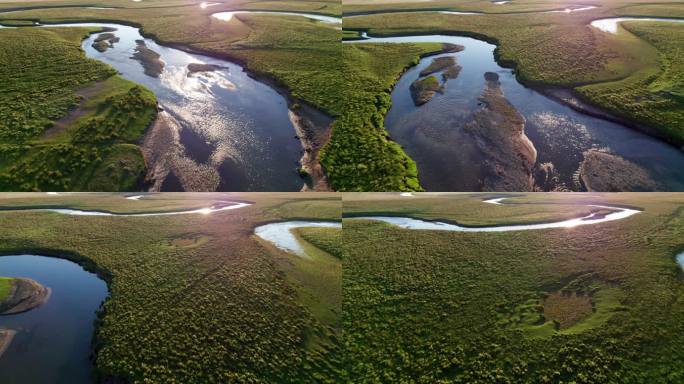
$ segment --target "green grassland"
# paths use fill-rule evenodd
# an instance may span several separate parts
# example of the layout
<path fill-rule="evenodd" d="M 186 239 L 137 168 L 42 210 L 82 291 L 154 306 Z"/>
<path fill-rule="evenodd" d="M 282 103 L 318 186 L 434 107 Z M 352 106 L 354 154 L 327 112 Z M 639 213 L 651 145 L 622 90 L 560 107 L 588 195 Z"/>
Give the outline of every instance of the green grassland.
<path fill-rule="evenodd" d="M 681 48 L 684 37 L 684 27 L 676 23 L 625 22 L 621 25 L 628 31 L 654 46 L 659 56 L 659 65 L 650 66 L 639 70 L 624 79 L 614 82 L 603 83 L 577 88 L 583 96 L 594 104 L 604 106 L 616 114 L 659 129 L 662 136 L 681 142 L 684 138 L 684 53 Z"/>
<path fill-rule="evenodd" d="M 87 59 L 80 48 L 80 42 L 93 29 L 77 28 L 64 29 L 28 28 L 24 29 L 0 29 L 0 45 L 5 54 L 0 56 L 0 77 L 4 78 L 0 86 L 0 115 L 4 116 L 0 124 L 0 190 L 100 190 L 109 191 L 130 190 L 136 188 L 144 172 L 145 167 L 141 151 L 134 143 L 139 140 L 156 115 L 156 99 L 151 92 L 117 76 L 112 68 L 95 60 Z"/>
<path fill-rule="evenodd" d="M 114 194 L 53 196 L 24 194 L 5 194 L 0 202 L 3 208 L 50 204 L 118 211 L 159 211 L 205 207 L 217 201 L 236 199 L 252 201 L 254 205 L 236 210 L 210 214 L 152 217 L 78 217 L 42 212 L 0 212 L 4 228 L 0 237 L 0 254 L 34 253 L 64 257 L 80 262 L 106 279 L 111 293 L 99 317 L 95 341 L 97 373 L 100 379 L 120 378 L 129 382 L 237 382 L 335 382 L 340 374 L 337 354 L 339 345 L 340 261 L 312 244 L 320 241 L 333 250 L 340 231 L 304 232 L 312 257 L 306 260 L 283 252 L 253 235 L 253 227 L 269 222 L 293 219 L 340 220 L 341 200 L 333 195 L 231 194 L 183 194 L 159 194 L 135 202 Z M 327 272 L 328 282 L 315 275 L 321 271 Z M 202 238 L 189 247 L 187 238 Z"/>
<path fill-rule="evenodd" d="M 2 303 L 9 295 L 12 290 L 14 278 L 2 277 L 0 277 L 0 303 Z"/>
<path fill-rule="evenodd" d="M 365 358 L 349 361 L 349 375 L 353 382 L 476 383 L 675 383 L 684 379 L 683 351 L 684 333 L 684 286 L 681 269 L 673 258 L 684 247 L 684 196 L 673 194 L 532 194 L 511 199 L 521 206 L 490 206 L 480 202 L 485 196 L 454 195 L 454 202 L 446 203 L 447 197 L 439 195 L 416 199 L 379 195 L 347 196 L 343 197 L 344 213 L 400 211 L 408 206 L 412 216 L 431 218 L 438 214 L 460 222 L 493 224 L 501 211 L 500 224 L 552 219 L 551 205 L 560 204 L 555 219 L 567 217 L 569 207 L 588 202 L 637 206 L 645 211 L 626 219 L 585 227 L 498 233 L 470 233 L 406 230 L 382 223 L 348 218 L 344 220 L 343 320 L 344 344 L 350 356 L 361 356 Z M 525 208 L 518 219 L 509 210 Z M 547 211 L 544 219 L 538 211 Z"/>

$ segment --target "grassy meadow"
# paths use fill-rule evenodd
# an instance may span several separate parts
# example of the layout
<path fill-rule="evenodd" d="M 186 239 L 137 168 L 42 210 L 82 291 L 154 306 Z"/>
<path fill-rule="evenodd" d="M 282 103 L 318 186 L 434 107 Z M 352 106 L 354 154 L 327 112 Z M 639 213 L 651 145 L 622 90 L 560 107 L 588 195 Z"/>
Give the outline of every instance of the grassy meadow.
<path fill-rule="evenodd" d="M 339 220 L 342 205 L 339 196 L 323 194 L 202 194 L 183 193 L 148 196 L 139 201 L 129 200 L 118 194 L 73 194 L 53 196 L 32 194 L 3 194 L 0 198 L 1 209 L 43 206 L 106 210 L 116 212 L 151 212 L 206 207 L 217 201 L 228 200 L 252 201 L 253 205 L 232 211 L 159 217 L 121 217 L 69 216 L 50 212 L 10 211 L 0 212 L 4 230 L 0 234 L 0 254 L 34 253 L 71 259 L 99 273 L 108 283 L 110 295 L 98 317 L 97 331 L 94 339 L 95 369 L 98 378 L 105 381 L 202 383 L 221 382 L 310 382 L 333 383 L 342 375 L 339 345 L 341 293 L 340 231 L 335 229 L 312 230 L 302 229 L 298 232 L 310 257 L 306 259 L 283 252 L 253 235 L 254 227 L 265 223 L 292 219 Z"/>
<path fill-rule="evenodd" d="M 140 149 L 135 145 L 156 116 L 156 99 L 151 92 L 117 76 L 112 68 L 98 61 L 86 58 L 80 47 L 81 40 L 94 30 L 84 28 L 29 28 L 25 29 L 0 29 L 0 45 L 4 54 L 0 55 L 0 114 L 3 118 L 0 122 L 0 191 L 64 190 L 117 191 L 136 189 L 144 173 L 145 166 Z"/>
<path fill-rule="evenodd" d="M 644 211 L 622 220 L 572 228 L 494 233 L 468 233 L 400 229 L 384 223 L 346 217 L 344 221 L 343 326 L 345 347 L 350 356 L 365 356 L 361 359 L 349 361 L 349 378 L 358 383 L 391 382 L 434 383 L 674 383 L 683 380 L 684 304 L 682 272 L 673 257 L 684 248 L 684 196 L 680 194 L 540 194 L 518 195 L 501 206 L 481 203 L 489 195 L 441 194 L 401 197 L 397 195 L 344 195 L 344 214 L 398 214 L 427 219 L 442 218 L 473 225 L 518 223 L 564 219 L 582 213 L 584 203 L 635 206 Z"/>

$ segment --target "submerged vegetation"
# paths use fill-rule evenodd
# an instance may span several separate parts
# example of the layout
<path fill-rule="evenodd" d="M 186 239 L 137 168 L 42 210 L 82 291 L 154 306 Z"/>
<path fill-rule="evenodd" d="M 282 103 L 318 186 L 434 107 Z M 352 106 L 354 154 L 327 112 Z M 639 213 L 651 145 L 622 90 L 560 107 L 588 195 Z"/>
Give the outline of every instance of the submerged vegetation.
<path fill-rule="evenodd" d="M 95 60 L 87 59 L 79 46 L 82 39 L 92 31 L 83 28 L 0 29 L 0 44 L 9 55 L 0 55 L 0 75 L 4 80 L 0 85 L 0 113 L 4 117 L 0 122 L 0 190 L 92 190 L 114 191 L 135 189 L 140 181 L 145 168 L 141 150 L 135 145 L 156 115 L 156 101 L 152 92 L 116 76 L 112 68 Z"/>
<path fill-rule="evenodd" d="M 395 214 L 429 218 L 446 217 L 459 222 L 503 224 L 529 220 L 530 214 L 543 221 L 561 218 L 585 203 L 623 204 L 642 207 L 644 211 L 627 219 L 576 228 L 500 233 L 468 233 L 400 229 L 384 223 L 349 218 L 344 220 L 344 342 L 350 356 L 364 357 L 350 361 L 350 377 L 353 382 L 542 383 L 600 382 L 605 383 L 678 382 L 684 378 L 682 343 L 684 339 L 684 285 L 674 256 L 684 243 L 683 195 L 605 194 L 601 195 L 537 194 L 517 197 L 506 205 L 483 208 L 483 195 L 419 196 L 360 196 L 344 202 L 344 211 L 359 214 Z"/>

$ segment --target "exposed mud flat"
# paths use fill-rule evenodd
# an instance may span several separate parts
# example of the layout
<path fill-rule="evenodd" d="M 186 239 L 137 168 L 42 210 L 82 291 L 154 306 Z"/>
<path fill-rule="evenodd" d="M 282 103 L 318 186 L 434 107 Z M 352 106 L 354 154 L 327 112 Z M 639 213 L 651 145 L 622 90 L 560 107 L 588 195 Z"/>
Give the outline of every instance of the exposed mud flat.
<path fill-rule="evenodd" d="M 51 289 L 43 286 L 34 280 L 26 278 L 16 278 L 13 282 L 13 287 L 7 299 L 0 303 L 0 315 L 7 315 L 25 312 L 35 308 L 45 303 L 50 298 Z"/>
<path fill-rule="evenodd" d="M 140 62 L 143 67 L 145 74 L 151 77 L 158 77 L 163 71 L 165 64 L 160 58 L 160 54 L 148 48 L 144 40 L 136 40 L 137 45 L 135 51 L 135 52 L 131 58 Z"/>
<path fill-rule="evenodd" d="M 649 135 L 652 131 L 628 124 L 594 107 L 587 105 L 567 90 L 532 87 L 528 88 L 519 83 L 511 69 L 501 67 L 495 60 L 495 46 L 473 38 L 444 35 L 430 35 L 375 37 L 362 33 L 363 43 L 448 43 L 465 46 L 465 51 L 454 54 L 462 67 L 457 78 L 450 82 L 443 95 L 437 95 L 429 102 L 417 107 L 411 97 L 410 86 L 431 63 L 432 59 L 423 58 L 416 66 L 406 70 L 396 83 L 392 92 L 392 105 L 385 118 L 385 125 L 391 136 L 417 164 L 420 183 L 427 191 L 476 191 L 485 188 L 480 164 L 487 162 L 489 158 L 464 130 L 465 125 L 473 119 L 472 114 L 482 106 L 483 73 L 490 72 L 498 74 L 505 97 L 525 119 L 525 134 L 533 144 L 537 152 L 537 163 L 533 171 L 535 182 L 534 189 L 544 191 L 585 191 L 579 176 L 579 169 L 586 151 L 608 149 L 611 153 L 643 168 L 657 184 L 659 190 L 679 191 L 684 187 L 684 154 L 673 146 Z"/>
<path fill-rule="evenodd" d="M 593 149 L 585 152 L 584 159 L 580 166 L 579 172 L 579 176 L 584 187 L 589 191 L 605 192 L 624 191 L 652 191 L 657 190 L 657 183 L 650 177 L 648 172 L 643 168 L 619 156 L 603 151 Z"/>
<path fill-rule="evenodd" d="M 326 115 L 312 107 L 300 104 L 295 108 L 289 109 L 289 117 L 294 127 L 302 146 L 302 156 L 300 160 L 301 165 L 300 174 L 304 179 L 305 183 L 301 191 L 331 191 L 326 174 L 320 162 L 320 151 L 330 139 L 332 119 Z"/>
<path fill-rule="evenodd" d="M 480 99 L 484 106 L 473 114 L 473 120 L 465 124 L 465 130 L 470 133 L 476 145 L 482 153 L 484 161 L 481 166 L 483 169 L 482 190 L 489 191 L 534 191 L 534 182 L 533 171 L 536 160 L 537 153 L 532 143 L 524 133 L 525 119 L 503 95 L 498 75 L 492 72 L 485 73 L 486 87 Z"/>
<path fill-rule="evenodd" d="M 2 356 L 9 347 L 16 333 L 17 332 L 12 330 L 6 329 L 0 329 L 0 359 Z"/>

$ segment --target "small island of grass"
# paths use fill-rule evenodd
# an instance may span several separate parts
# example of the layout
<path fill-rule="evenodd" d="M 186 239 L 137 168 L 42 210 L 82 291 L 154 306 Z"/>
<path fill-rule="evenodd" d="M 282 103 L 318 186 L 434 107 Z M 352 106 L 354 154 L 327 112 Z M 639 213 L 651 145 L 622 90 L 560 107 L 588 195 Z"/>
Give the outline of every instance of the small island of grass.
<path fill-rule="evenodd" d="M 34 280 L 26 278 L 20 278 L 0 277 L 0 315 L 6 315 L 19 313 L 28 311 L 37 307 L 45 303 L 49 298 L 51 292 L 49 288 L 43 286 Z"/>
<path fill-rule="evenodd" d="M 105 52 L 109 48 L 113 47 L 113 44 L 120 41 L 120 38 L 115 36 L 113 33 L 102 33 L 93 40 L 92 47 L 100 52 Z"/>
<path fill-rule="evenodd" d="M 422 105 L 430 101 L 434 97 L 437 92 L 443 92 L 443 87 L 435 76 L 430 76 L 423 79 L 419 79 L 413 82 L 410 87 L 411 95 L 416 106 Z"/>

